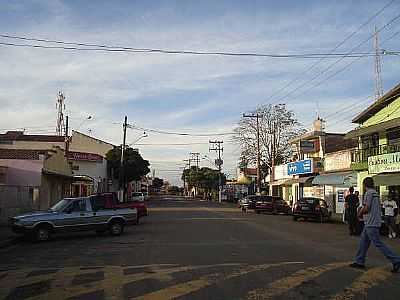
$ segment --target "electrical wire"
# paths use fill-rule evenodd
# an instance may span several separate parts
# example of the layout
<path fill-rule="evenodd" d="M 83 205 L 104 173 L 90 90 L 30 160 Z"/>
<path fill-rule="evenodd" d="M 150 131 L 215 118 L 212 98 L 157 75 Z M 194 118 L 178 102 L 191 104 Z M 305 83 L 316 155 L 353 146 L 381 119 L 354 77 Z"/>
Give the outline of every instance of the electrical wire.
<path fill-rule="evenodd" d="M 231 135 L 235 134 L 233 132 L 215 133 L 209 133 L 205 134 L 201 133 L 189 133 L 173 132 L 155 129 L 146 128 L 137 126 L 133 126 L 132 125 L 128 127 L 134 130 L 143 130 L 147 132 L 151 132 L 161 134 L 169 135 L 188 136 L 206 137 L 209 136 L 220 136 Z"/>
<path fill-rule="evenodd" d="M 367 25 L 374 19 L 379 15 L 388 7 L 393 4 L 395 0 L 391 0 L 377 12 L 373 15 L 365 22 L 363 23 L 354 31 L 338 44 L 329 52 L 331 54 L 349 40 L 358 32 L 364 27 Z M 327 58 L 326 55 L 325 57 L 321 57 L 319 60 L 314 63 L 303 72 L 301 73 L 288 83 L 284 86 L 272 94 L 266 101 L 267 102 L 277 95 L 278 94 L 283 90 L 284 90 L 296 82 L 300 79 L 311 70 L 315 68 L 318 65 L 324 60 Z"/>
<path fill-rule="evenodd" d="M 35 41 L 47 43 L 54 43 L 68 45 L 81 45 L 79 46 L 51 46 L 35 44 L 21 44 L 4 42 L 0 42 L 0 45 L 6 46 L 21 47 L 64 50 L 85 51 L 119 52 L 144 53 L 178 54 L 191 55 L 233 56 L 250 57 L 284 58 L 297 58 L 306 59 L 331 58 L 336 58 L 340 57 L 343 58 L 366 57 L 375 56 L 375 52 L 361 52 L 349 54 L 347 53 L 312 53 L 290 54 L 276 54 L 256 53 L 222 52 L 217 52 L 178 50 L 154 49 L 148 48 L 118 47 L 80 43 L 67 42 L 33 38 L 29 38 L 10 35 L 0 34 L 0 37 L 12 39 Z M 390 53 L 396 54 L 400 51 L 390 51 Z M 92 47 L 90 48 L 82 48 L 82 46 L 87 47 Z"/>
<path fill-rule="evenodd" d="M 331 64 L 312 78 L 289 92 L 282 97 L 276 100 L 275 104 L 278 103 L 303 87 L 312 82 L 319 77 L 324 74 L 337 64 L 343 60 L 343 56 L 336 61 Z M 301 93 L 296 95 L 296 97 L 303 95 L 307 92 L 316 87 L 340 73 L 347 69 L 349 67 L 355 62 L 361 59 L 363 57 L 358 57 L 343 67 L 326 78 L 318 82 L 307 89 L 302 91 Z M 385 29 L 400 18 L 400 14 L 398 14 L 387 23 L 383 26 L 378 29 L 377 32 L 371 35 L 356 46 L 346 53 L 350 54 L 357 49 L 375 37 L 375 34 L 380 32 Z M 288 98 L 287 101 L 291 101 Z"/>

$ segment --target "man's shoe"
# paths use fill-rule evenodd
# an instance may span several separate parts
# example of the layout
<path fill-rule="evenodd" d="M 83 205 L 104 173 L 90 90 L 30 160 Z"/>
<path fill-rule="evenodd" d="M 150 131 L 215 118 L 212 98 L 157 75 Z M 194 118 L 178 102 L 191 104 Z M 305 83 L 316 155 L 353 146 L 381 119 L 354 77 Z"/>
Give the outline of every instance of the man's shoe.
<path fill-rule="evenodd" d="M 365 269 L 365 265 L 356 263 L 356 262 L 353 263 L 348 266 L 354 268 L 359 269 L 363 269 L 363 270 Z"/>
<path fill-rule="evenodd" d="M 393 264 L 393 269 L 390 271 L 393 273 L 398 273 L 400 269 L 400 263 L 395 263 L 397 264 Z"/>

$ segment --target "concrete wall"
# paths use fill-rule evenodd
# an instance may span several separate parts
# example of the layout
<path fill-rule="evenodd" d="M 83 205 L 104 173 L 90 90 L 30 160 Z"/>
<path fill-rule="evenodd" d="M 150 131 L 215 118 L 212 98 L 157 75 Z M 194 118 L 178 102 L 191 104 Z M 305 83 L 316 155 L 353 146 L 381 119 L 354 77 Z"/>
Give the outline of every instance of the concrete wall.
<path fill-rule="evenodd" d="M 69 150 L 72 151 L 81 152 L 92 153 L 100 155 L 104 157 L 108 151 L 114 148 L 114 146 L 113 145 L 108 143 L 91 137 L 78 132 L 77 131 L 73 131 L 72 133 L 72 137 Z"/>
<path fill-rule="evenodd" d="M 74 166 L 78 166 L 80 170 L 75 170 L 73 171 L 74 175 L 84 175 L 93 178 L 94 190 L 97 191 L 97 186 L 99 182 L 99 177 L 101 177 L 101 179 L 107 178 L 107 162 L 105 159 L 101 162 L 81 161 L 73 161 L 72 164 Z"/>
<path fill-rule="evenodd" d="M 16 186 L 6 185 L 0 185 L 0 224 L 4 225 L 8 223 L 8 218 L 27 212 L 37 210 L 39 209 L 39 187 Z"/>
<path fill-rule="evenodd" d="M 7 167 L 6 174 L 6 180 L 5 184 L 9 185 L 30 186 L 40 186 L 41 179 L 41 175 L 43 164 L 43 160 L 29 160 L 7 159 L 0 159 L 0 166 L 4 166 Z"/>
<path fill-rule="evenodd" d="M 0 148 L 3 149 L 15 149 L 36 150 L 48 150 L 53 148 L 53 146 L 57 146 L 63 148 L 65 146 L 64 142 L 53 142 L 33 141 L 13 141 L 12 143 L 8 144 L 0 144 Z"/>
<path fill-rule="evenodd" d="M 59 148 L 53 148 L 54 152 L 52 152 L 50 157 L 46 158 L 43 164 L 43 170 L 48 171 L 67 176 L 72 176 L 72 171 L 71 167 L 66 158 L 64 154 L 64 151 Z"/>

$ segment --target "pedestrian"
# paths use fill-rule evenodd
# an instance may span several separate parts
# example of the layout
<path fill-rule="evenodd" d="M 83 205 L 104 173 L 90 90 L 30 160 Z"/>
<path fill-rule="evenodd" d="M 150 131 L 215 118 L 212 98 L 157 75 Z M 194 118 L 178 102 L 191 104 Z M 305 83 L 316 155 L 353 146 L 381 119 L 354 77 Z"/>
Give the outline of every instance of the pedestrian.
<path fill-rule="evenodd" d="M 391 238 L 395 238 L 397 229 L 396 231 L 395 216 L 396 218 L 398 208 L 396 202 L 392 199 L 388 199 L 383 202 L 384 214 L 384 216 L 385 222 L 389 230 L 388 237 Z"/>
<path fill-rule="evenodd" d="M 355 260 L 350 266 L 351 267 L 361 269 L 365 269 L 366 254 L 372 241 L 373 245 L 393 264 L 392 272 L 395 273 L 399 272 L 400 266 L 400 256 L 397 255 L 381 241 L 379 231 L 381 224 L 381 208 L 379 196 L 374 188 L 374 182 L 371 176 L 364 179 L 363 184 L 365 192 L 363 199 L 363 206 L 359 212 L 359 216 L 363 216 L 364 222 L 364 228 L 361 235 L 358 252 L 357 252 Z"/>
<path fill-rule="evenodd" d="M 345 198 L 345 204 L 347 220 L 349 227 L 349 234 L 352 235 L 356 235 L 357 233 L 358 221 L 357 213 L 357 209 L 359 205 L 359 199 L 354 193 L 354 187 L 350 187 L 349 189 L 349 193 Z"/>

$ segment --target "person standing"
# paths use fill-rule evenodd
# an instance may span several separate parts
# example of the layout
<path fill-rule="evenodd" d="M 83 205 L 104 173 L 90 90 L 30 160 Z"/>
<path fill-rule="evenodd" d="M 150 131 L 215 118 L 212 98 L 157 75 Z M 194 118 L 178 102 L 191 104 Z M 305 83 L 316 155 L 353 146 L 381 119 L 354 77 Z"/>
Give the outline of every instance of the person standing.
<path fill-rule="evenodd" d="M 381 224 L 381 207 L 379 197 L 377 193 L 374 189 L 374 180 L 370 177 L 365 178 L 363 183 L 365 192 L 363 199 L 363 206 L 359 213 L 360 217 L 362 215 L 364 219 L 364 228 L 360 240 L 359 248 L 354 262 L 349 266 L 351 267 L 361 269 L 365 269 L 366 254 L 372 241 L 373 245 L 393 264 L 392 272 L 395 273 L 399 272 L 400 266 L 400 256 L 397 255 L 381 241 L 379 231 Z"/>
<path fill-rule="evenodd" d="M 389 235 L 387 236 L 390 238 L 395 238 L 396 236 L 396 226 L 395 221 L 396 211 L 398 208 L 396 202 L 392 199 L 388 199 L 383 202 L 384 214 L 385 218 L 385 222 L 388 227 L 389 231 Z"/>
<path fill-rule="evenodd" d="M 349 226 L 349 234 L 352 235 L 356 235 L 357 233 L 358 224 L 357 209 L 359 205 L 359 198 L 354 193 L 354 187 L 350 187 L 349 189 L 349 193 L 345 198 L 345 205 L 347 217 L 347 221 Z"/>

